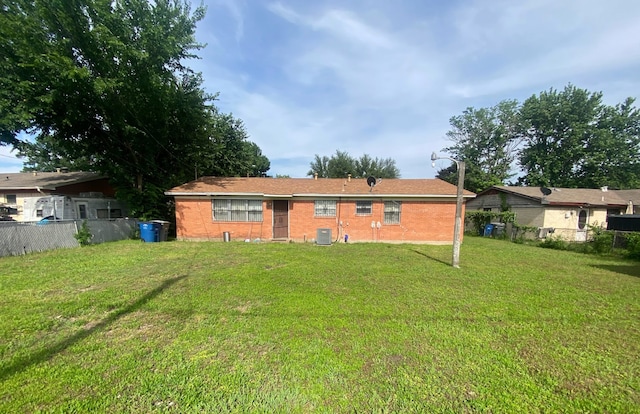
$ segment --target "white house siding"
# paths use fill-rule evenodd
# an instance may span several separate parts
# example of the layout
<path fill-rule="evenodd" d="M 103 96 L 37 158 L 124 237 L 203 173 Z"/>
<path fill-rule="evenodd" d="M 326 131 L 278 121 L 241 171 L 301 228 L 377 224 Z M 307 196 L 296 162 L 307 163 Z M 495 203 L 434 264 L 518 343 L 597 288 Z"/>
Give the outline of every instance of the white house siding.
<path fill-rule="evenodd" d="M 576 236 L 578 228 L 578 217 L 581 209 L 578 207 L 572 207 L 560 206 L 558 207 L 547 207 L 545 211 L 543 227 L 550 227 L 556 229 L 552 236 L 561 238 L 565 240 L 572 241 L 576 240 Z M 602 226 L 606 227 L 606 208 L 591 208 L 586 210 L 588 213 L 586 230 L 588 230 L 588 226 Z"/>
<path fill-rule="evenodd" d="M 36 197 L 40 197 L 43 195 L 35 191 L 32 193 L 21 193 L 17 194 L 9 190 L 5 190 L 5 198 L 7 194 L 16 194 L 16 205 L 9 205 L 17 209 L 17 215 L 12 215 L 12 218 L 17 221 L 25 221 L 24 212 L 24 203 L 26 198 Z"/>

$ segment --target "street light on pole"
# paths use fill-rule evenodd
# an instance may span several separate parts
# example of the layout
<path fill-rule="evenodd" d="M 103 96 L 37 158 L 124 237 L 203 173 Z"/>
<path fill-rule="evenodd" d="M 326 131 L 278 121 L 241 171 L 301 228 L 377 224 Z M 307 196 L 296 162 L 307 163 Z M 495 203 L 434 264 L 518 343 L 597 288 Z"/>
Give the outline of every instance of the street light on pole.
<path fill-rule="evenodd" d="M 456 206 L 454 228 L 453 244 L 452 265 L 455 268 L 459 268 L 460 246 L 461 245 L 460 234 L 462 226 L 462 212 L 463 190 L 465 170 L 465 162 L 448 157 L 439 157 L 436 152 L 432 152 L 431 159 L 433 167 L 435 167 L 435 161 L 441 159 L 446 159 L 455 163 L 457 167 L 458 173 L 457 189 Z"/>

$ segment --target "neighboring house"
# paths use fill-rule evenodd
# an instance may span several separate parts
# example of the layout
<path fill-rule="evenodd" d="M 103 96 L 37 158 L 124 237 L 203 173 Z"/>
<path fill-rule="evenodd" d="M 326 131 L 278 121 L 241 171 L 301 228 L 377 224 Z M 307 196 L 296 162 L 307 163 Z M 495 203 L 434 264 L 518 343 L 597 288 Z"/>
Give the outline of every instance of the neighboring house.
<path fill-rule="evenodd" d="M 346 240 L 350 241 L 412 242 L 444 244 L 452 243 L 456 201 L 456 187 L 439 179 L 381 179 L 371 188 L 366 179 L 258 178 L 228 178 L 205 177 L 171 189 L 164 194 L 175 197 L 177 239 L 182 240 L 222 240 L 226 238 L 237 240 L 273 240 L 316 241 L 320 244 Z M 473 198 L 475 194 L 465 191 L 464 199 Z"/>
<path fill-rule="evenodd" d="M 79 219 L 110 218 L 124 217 L 127 213 L 126 207 L 120 202 L 113 198 L 115 191 L 106 177 L 90 172 L 66 172 L 62 169 L 54 172 L 4 173 L 0 174 L 0 209 L 6 211 L 6 216 L 17 221 L 38 221 L 44 218 L 50 217 L 54 219 Z"/>
<path fill-rule="evenodd" d="M 481 210 L 499 212 L 507 209 L 516 213 L 516 221 L 519 225 L 536 227 L 540 228 L 539 237 L 544 237 L 551 232 L 556 236 L 567 240 L 586 241 L 589 224 L 593 226 L 606 227 L 607 219 L 610 215 L 634 214 L 640 204 L 640 190 L 610 190 L 606 187 L 599 189 L 550 188 L 507 186 L 494 186 L 478 194 L 476 198 L 467 202 L 467 210 Z"/>

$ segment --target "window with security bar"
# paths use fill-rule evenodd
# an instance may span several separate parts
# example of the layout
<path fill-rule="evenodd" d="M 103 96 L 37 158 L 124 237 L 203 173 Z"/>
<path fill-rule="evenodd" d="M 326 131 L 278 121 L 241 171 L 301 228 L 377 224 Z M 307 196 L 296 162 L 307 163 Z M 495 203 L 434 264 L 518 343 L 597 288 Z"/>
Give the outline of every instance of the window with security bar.
<path fill-rule="evenodd" d="M 358 200 L 360 201 L 356 201 L 356 215 L 361 216 L 367 216 L 372 214 L 372 201 L 362 200 Z"/>
<path fill-rule="evenodd" d="M 400 224 L 401 210 L 401 202 L 397 201 L 384 201 L 384 224 Z"/>
<path fill-rule="evenodd" d="M 316 200 L 314 204 L 314 215 L 317 217 L 336 217 L 336 200 Z"/>
<path fill-rule="evenodd" d="M 212 201 L 213 219 L 215 221 L 251 222 L 259 222 L 263 221 L 262 200 L 230 199 L 215 199 Z"/>

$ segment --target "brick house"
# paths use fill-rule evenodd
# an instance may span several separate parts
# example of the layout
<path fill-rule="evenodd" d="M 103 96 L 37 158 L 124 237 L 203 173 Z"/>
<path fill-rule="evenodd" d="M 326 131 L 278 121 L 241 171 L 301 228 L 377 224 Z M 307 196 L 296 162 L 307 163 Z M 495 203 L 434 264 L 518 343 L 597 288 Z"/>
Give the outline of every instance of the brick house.
<path fill-rule="evenodd" d="M 175 198 L 177 239 L 182 240 L 223 240 L 227 233 L 231 240 L 289 240 L 299 242 L 314 242 L 319 235 L 332 241 L 344 241 L 347 235 L 350 242 L 401 242 L 447 244 L 452 243 L 456 201 L 456 186 L 438 179 L 382 179 L 371 187 L 365 179 L 263 178 L 236 178 L 204 177 L 171 189 L 164 194 Z M 464 199 L 474 198 L 475 194 L 465 191 Z"/>

